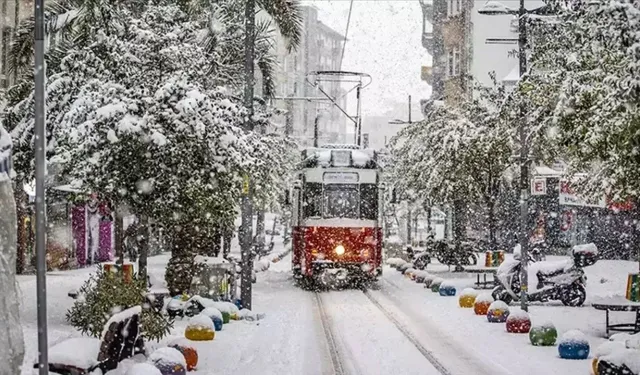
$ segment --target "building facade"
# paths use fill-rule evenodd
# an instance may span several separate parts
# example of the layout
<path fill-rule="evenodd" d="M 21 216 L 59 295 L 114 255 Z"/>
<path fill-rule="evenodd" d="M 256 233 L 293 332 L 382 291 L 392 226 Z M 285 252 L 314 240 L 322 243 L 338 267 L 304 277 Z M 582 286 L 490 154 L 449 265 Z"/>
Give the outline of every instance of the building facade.
<path fill-rule="evenodd" d="M 517 17 L 512 15 L 483 15 L 478 12 L 486 4 L 486 0 L 432 0 L 432 3 L 422 3 L 424 19 L 423 36 L 423 45 L 433 57 L 433 67 L 423 67 L 423 79 L 433 85 L 434 94 L 433 99 L 442 99 L 448 104 L 454 105 L 462 99 L 470 97 L 476 84 L 487 86 L 493 85 L 492 75 L 498 83 L 514 84 L 518 78 L 518 59 L 516 54 L 518 47 Z M 525 0 L 526 9 L 534 9 L 544 5 L 540 0 Z M 511 6 L 515 3 L 510 2 L 506 5 Z"/>
<path fill-rule="evenodd" d="M 280 116 L 276 121 L 282 124 L 286 133 L 291 135 L 298 141 L 301 146 L 308 146 L 313 144 L 314 136 L 314 128 L 317 120 L 319 144 L 351 142 L 346 137 L 346 119 L 339 109 L 334 105 L 316 88 L 307 81 L 308 73 L 322 71 L 340 71 L 342 48 L 345 40 L 344 36 L 323 23 L 318 18 L 318 10 L 311 6 L 303 6 L 303 36 L 301 44 L 296 51 L 288 52 L 285 39 L 279 36 L 275 48 L 275 52 L 278 58 L 279 64 L 276 76 L 276 97 L 275 106 L 286 111 L 286 115 Z M 341 107 L 345 108 L 346 104 L 345 92 L 338 82 L 322 83 L 322 87 Z"/>

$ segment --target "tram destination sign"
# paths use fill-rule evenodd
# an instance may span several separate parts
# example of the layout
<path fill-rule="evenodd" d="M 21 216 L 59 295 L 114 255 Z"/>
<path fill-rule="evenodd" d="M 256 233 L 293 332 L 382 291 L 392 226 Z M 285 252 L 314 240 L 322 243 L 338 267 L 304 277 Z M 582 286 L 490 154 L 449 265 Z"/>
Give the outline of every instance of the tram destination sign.
<path fill-rule="evenodd" d="M 352 172 L 325 172 L 323 175 L 323 181 L 327 183 L 359 183 L 359 177 L 358 173 Z"/>

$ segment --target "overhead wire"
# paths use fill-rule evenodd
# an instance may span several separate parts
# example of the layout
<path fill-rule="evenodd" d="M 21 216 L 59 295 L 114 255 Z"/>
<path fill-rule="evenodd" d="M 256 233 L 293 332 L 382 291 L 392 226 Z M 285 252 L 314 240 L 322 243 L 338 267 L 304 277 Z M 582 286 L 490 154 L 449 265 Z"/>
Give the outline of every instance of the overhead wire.
<path fill-rule="evenodd" d="M 349 9 L 348 16 L 345 33 L 344 38 L 339 65 L 339 69 L 337 70 L 341 71 L 342 67 L 343 60 L 347 42 L 348 34 L 350 23 L 354 1 L 355 0 L 350 0 L 350 5 Z"/>

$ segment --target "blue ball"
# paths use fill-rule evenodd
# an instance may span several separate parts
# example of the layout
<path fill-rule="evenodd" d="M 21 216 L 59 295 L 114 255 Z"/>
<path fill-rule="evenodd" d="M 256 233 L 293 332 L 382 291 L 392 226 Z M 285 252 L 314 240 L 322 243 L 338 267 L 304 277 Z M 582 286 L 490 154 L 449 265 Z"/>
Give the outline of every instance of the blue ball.
<path fill-rule="evenodd" d="M 212 316 L 211 318 L 214 324 L 215 331 L 221 331 L 223 327 L 223 320 L 220 318 L 216 316 Z"/>
<path fill-rule="evenodd" d="M 456 289 L 454 286 L 446 285 L 441 285 L 439 289 L 439 295 L 442 296 L 455 296 L 456 294 Z"/>
<path fill-rule="evenodd" d="M 234 303 L 237 307 L 239 310 L 243 309 L 243 307 L 241 299 L 235 299 Z"/>
<path fill-rule="evenodd" d="M 588 358 L 590 350 L 589 343 L 587 342 L 563 342 L 558 345 L 558 350 L 560 358 L 566 359 L 583 360 Z"/>

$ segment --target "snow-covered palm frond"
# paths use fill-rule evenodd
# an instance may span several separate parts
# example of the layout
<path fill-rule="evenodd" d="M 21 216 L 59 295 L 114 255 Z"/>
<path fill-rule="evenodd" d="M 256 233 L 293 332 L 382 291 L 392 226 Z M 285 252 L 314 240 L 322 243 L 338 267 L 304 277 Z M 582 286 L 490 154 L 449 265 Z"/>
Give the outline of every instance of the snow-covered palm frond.
<path fill-rule="evenodd" d="M 287 39 L 289 51 L 296 49 L 300 45 L 302 37 L 302 28 L 303 20 L 299 0 L 257 0 L 257 2 L 262 9 L 271 16 L 282 35 Z"/>

